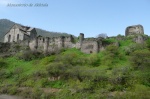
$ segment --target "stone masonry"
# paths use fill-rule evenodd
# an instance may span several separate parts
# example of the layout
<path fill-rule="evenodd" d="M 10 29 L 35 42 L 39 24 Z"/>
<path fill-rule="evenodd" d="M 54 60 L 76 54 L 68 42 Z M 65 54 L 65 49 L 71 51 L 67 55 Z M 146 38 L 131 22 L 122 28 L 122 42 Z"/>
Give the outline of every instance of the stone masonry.
<path fill-rule="evenodd" d="M 137 34 L 144 34 L 144 29 L 142 25 L 135 25 L 131 26 L 128 26 L 125 31 L 125 36 Z"/>
<path fill-rule="evenodd" d="M 47 53 L 51 52 L 55 52 L 59 51 L 64 48 L 75 48 L 79 49 L 83 52 L 88 54 L 93 53 L 97 53 L 102 50 L 104 50 L 107 45 L 103 44 L 104 43 L 103 40 L 105 38 L 98 37 L 100 38 L 84 38 L 84 34 L 82 33 L 80 33 L 78 42 L 75 43 L 74 41 L 74 37 L 71 35 L 67 37 L 62 36 L 60 37 L 43 37 L 40 35 L 37 36 L 37 34 L 35 28 L 27 27 L 16 24 L 5 34 L 4 38 L 4 42 L 6 43 L 10 43 L 10 44 L 14 42 L 18 42 L 21 46 L 25 46 L 29 47 L 32 51 L 37 51 Z M 135 26 L 130 26 L 126 28 L 126 32 L 125 34 L 126 36 L 130 35 L 139 34 L 144 34 L 144 30 L 142 25 L 133 25 Z M 142 37 L 143 36 L 137 36 L 134 41 L 138 43 L 143 43 L 144 41 Z"/>

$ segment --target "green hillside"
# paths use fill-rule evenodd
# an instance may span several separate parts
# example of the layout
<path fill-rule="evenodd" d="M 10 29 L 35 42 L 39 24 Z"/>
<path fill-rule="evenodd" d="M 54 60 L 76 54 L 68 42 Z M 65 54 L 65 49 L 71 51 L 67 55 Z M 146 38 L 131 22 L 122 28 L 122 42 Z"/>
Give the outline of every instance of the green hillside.
<path fill-rule="evenodd" d="M 43 54 L 27 51 L 19 52 L 13 56 L 10 57 L 0 58 L 0 93 L 3 94 L 19 95 L 27 98 L 36 99 L 150 99 L 150 39 L 146 40 L 144 44 L 137 44 L 132 41 L 132 37 L 122 37 L 125 39 L 119 41 L 119 47 L 112 44 L 108 45 L 105 50 L 100 52 L 97 54 L 84 54 L 79 50 L 74 48 L 70 49 L 63 49 L 61 52 L 49 55 L 50 56 L 43 56 Z M 104 40 L 107 42 L 111 43 L 117 41 L 115 37 L 113 38 L 108 38 Z"/>
<path fill-rule="evenodd" d="M 6 19 L 0 19 L 0 40 L 2 43 L 4 35 L 8 32 L 6 31 L 9 31 L 11 27 L 16 23 Z M 52 32 L 37 28 L 36 27 L 37 34 L 40 35 L 41 35 L 45 37 L 54 37 L 63 36 L 67 36 L 71 34 L 56 32 Z M 16 24 L 18 24 L 17 22 Z"/>

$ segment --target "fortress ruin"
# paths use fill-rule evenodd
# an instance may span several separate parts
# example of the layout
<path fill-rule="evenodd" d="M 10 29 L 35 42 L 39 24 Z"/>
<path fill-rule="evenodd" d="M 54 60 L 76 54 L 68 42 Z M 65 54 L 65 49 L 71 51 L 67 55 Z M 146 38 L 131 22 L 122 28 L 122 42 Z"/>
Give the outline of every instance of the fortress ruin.
<path fill-rule="evenodd" d="M 29 47 L 32 51 L 38 51 L 46 53 L 49 52 L 54 52 L 62 49 L 63 48 L 76 48 L 81 49 L 82 52 L 87 53 L 97 53 L 101 50 L 103 49 L 102 44 L 102 38 L 84 38 L 84 34 L 82 33 L 80 33 L 79 40 L 78 42 L 74 42 L 74 37 L 71 35 L 67 37 L 62 36 L 60 37 L 51 37 L 53 38 L 47 37 L 43 37 L 40 35 L 37 36 L 37 34 L 35 28 L 27 27 L 16 24 L 5 34 L 4 39 L 5 44 L 6 42 L 11 43 L 16 42 L 20 45 Z"/>
<path fill-rule="evenodd" d="M 144 34 L 144 29 L 142 25 L 135 25 L 131 26 L 128 26 L 125 31 L 125 36 L 137 34 Z"/>
<path fill-rule="evenodd" d="M 37 51 L 47 53 L 55 52 L 59 51 L 64 48 L 75 48 L 79 49 L 84 53 L 88 53 L 86 54 L 93 53 L 98 53 L 99 51 L 104 50 L 105 46 L 107 46 L 103 41 L 104 38 L 98 37 L 100 38 L 84 38 L 84 34 L 82 33 L 80 33 L 79 37 L 78 42 L 75 42 L 74 38 L 72 35 L 68 36 L 52 37 L 44 37 L 40 35 L 37 35 L 36 29 L 34 28 L 24 26 L 16 24 L 5 34 L 4 39 L 4 43 L 17 43 L 21 46 L 30 48 L 31 51 Z M 139 34 L 144 34 L 144 30 L 142 25 L 133 25 L 135 26 L 130 26 L 126 28 L 125 34 L 126 36 L 130 35 Z M 143 37 L 141 36 L 139 36 L 133 40 L 137 43 L 143 43 L 144 41 Z"/>

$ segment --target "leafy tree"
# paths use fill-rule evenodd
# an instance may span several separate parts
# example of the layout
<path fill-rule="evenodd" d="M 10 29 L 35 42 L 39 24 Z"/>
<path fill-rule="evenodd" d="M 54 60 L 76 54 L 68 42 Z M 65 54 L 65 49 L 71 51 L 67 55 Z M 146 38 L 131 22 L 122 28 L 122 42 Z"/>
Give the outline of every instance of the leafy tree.
<path fill-rule="evenodd" d="M 130 58 L 131 64 L 135 69 L 140 69 L 149 68 L 150 64 L 150 51 L 146 50 L 138 50 L 134 52 L 131 54 L 131 60 Z"/>
<path fill-rule="evenodd" d="M 150 38 L 146 40 L 147 47 L 150 49 Z"/>
<path fill-rule="evenodd" d="M 101 33 L 97 35 L 97 39 L 98 37 L 107 38 L 107 34 L 105 33 Z"/>

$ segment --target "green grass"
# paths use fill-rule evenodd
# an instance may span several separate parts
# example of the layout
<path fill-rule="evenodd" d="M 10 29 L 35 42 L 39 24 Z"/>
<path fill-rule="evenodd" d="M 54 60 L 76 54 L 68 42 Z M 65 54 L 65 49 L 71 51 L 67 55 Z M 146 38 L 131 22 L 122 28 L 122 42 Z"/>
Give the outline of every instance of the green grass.
<path fill-rule="evenodd" d="M 0 58 L 0 77 L 1 75 L 0 84 L 0 93 L 11 94 L 16 93 L 18 88 L 28 87 L 32 89 L 38 89 L 40 90 L 32 91 L 32 95 L 41 97 L 41 94 L 38 93 L 41 92 L 40 88 L 47 88 L 60 89 L 60 92 L 52 93 L 48 94 L 43 92 L 44 96 L 42 97 L 49 97 L 57 99 L 61 98 L 64 99 L 71 99 L 69 98 L 76 99 L 88 98 L 94 99 L 92 98 L 104 99 L 109 98 L 110 94 L 114 94 L 113 99 L 121 99 L 119 98 L 127 99 L 134 98 L 138 99 L 143 98 L 148 99 L 150 92 L 149 74 L 150 75 L 149 69 L 135 69 L 131 64 L 132 61 L 129 59 L 133 56 L 125 54 L 124 47 L 127 47 L 132 44 L 136 44 L 130 39 L 126 39 L 128 40 L 119 41 L 121 47 L 116 47 L 116 50 L 112 45 L 108 48 L 106 50 L 102 51 L 97 54 L 84 54 L 79 50 L 75 48 L 69 49 L 64 49 L 61 53 L 27 61 L 19 59 L 15 56 L 6 58 Z M 22 92 L 18 92 L 19 93 L 24 96 L 28 95 L 33 98 L 33 96 L 26 93 L 31 90 L 23 90 Z M 134 51 L 139 50 L 146 52 L 148 52 L 147 48 L 141 49 L 135 48 Z M 106 40 L 106 42 L 117 42 L 114 38 Z M 5 93 L 4 87 L 6 91 Z"/>

